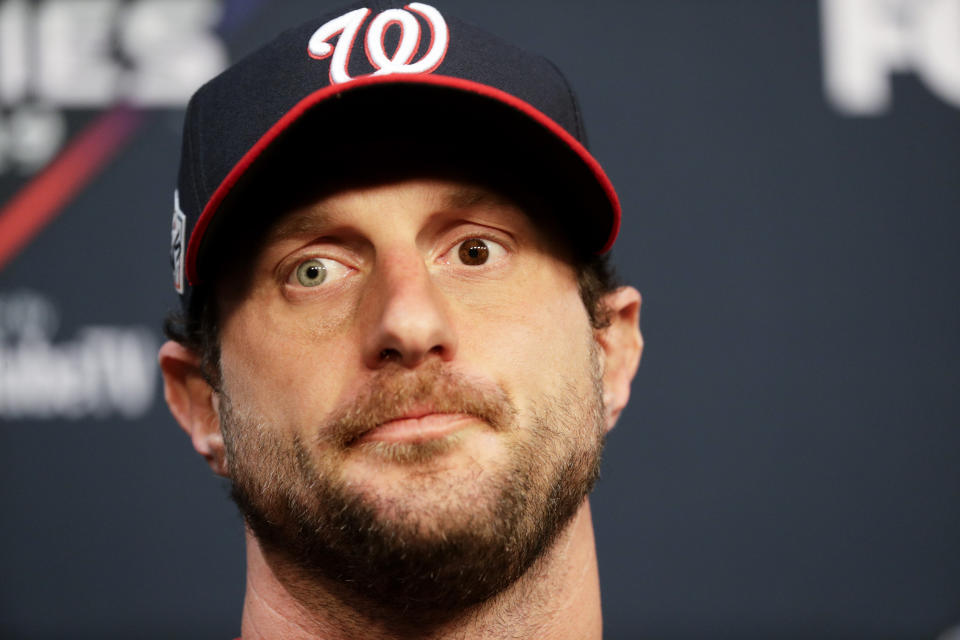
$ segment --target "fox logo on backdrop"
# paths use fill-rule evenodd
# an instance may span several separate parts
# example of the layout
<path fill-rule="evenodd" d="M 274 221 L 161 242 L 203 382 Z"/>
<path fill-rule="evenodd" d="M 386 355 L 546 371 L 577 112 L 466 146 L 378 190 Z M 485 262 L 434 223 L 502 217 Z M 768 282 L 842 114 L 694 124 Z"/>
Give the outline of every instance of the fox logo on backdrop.
<path fill-rule="evenodd" d="M 914 73 L 927 89 L 950 105 L 960 108 L 960 0 L 821 0 L 822 37 L 825 91 L 830 104 L 842 114 L 852 116 L 877 116 L 889 111 L 893 102 L 891 76 L 895 74 Z"/>

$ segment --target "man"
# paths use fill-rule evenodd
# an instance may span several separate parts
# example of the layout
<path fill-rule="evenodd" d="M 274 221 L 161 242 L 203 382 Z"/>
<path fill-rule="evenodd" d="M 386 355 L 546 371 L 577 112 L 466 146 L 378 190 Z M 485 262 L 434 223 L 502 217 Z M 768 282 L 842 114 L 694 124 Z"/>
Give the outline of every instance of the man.
<path fill-rule="evenodd" d="M 188 108 L 172 238 L 173 275 L 184 307 L 181 317 L 169 320 L 160 358 L 169 408 L 215 472 L 228 478 L 247 525 L 248 578 L 242 638 L 601 638 L 599 589 L 589 503 L 604 438 L 625 405 L 640 356 L 639 295 L 632 287 L 614 287 L 605 256 L 619 228 L 619 204 L 608 178 L 587 151 L 574 95 L 554 66 L 426 4 L 367 4 L 322 17 L 282 35 L 197 91 Z"/>

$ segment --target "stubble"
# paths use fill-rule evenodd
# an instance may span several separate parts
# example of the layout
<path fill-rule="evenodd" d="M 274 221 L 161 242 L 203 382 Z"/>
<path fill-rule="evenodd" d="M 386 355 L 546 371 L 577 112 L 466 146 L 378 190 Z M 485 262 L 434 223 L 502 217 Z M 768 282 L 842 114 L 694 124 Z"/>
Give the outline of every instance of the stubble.
<path fill-rule="evenodd" d="M 351 403 L 335 411 L 311 439 L 292 435 L 221 394 L 220 414 L 232 484 L 232 496 L 254 534 L 268 552 L 287 559 L 304 574 L 361 606 L 373 617 L 386 621 L 406 620 L 415 625 L 440 624 L 484 602 L 514 584 L 553 543 L 577 511 L 597 478 L 605 431 L 600 372 L 591 366 L 588 394 L 571 383 L 556 395 L 537 398 L 521 426 L 516 407 L 500 387 L 481 387 L 436 364 L 413 371 L 385 368 Z M 408 407 L 426 403 L 439 412 L 469 414 L 484 422 L 507 443 L 503 466 L 471 483 L 458 473 L 428 472 L 431 464 L 462 444 L 456 435 L 420 443 L 364 443 L 369 451 L 357 451 L 357 440 L 368 430 L 403 413 Z M 340 474 L 347 455 L 375 455 L 386 464 L 407 466 L 411 471 L 398 496 L 371 495 Z"/>

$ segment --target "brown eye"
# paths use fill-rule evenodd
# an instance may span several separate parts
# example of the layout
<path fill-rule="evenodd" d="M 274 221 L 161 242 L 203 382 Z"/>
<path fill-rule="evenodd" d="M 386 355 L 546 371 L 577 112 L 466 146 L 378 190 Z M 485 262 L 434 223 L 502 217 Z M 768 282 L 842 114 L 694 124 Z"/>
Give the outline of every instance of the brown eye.
<path fill-rule="evenodd" d="M 466 265 L 475 266 L 482 265 L 487 261 L 490 252 L 488 246 L 483 240 L 476 238 L 472 238 L 461 243 L 459 250 L 459 257 L 461 262 Z"/>

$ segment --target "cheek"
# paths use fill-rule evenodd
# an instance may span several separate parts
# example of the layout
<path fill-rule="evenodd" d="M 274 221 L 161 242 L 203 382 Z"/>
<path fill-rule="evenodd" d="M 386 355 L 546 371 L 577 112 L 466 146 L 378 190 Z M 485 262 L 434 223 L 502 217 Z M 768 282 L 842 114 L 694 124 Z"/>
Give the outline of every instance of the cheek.
<path fill-rule="evenodd" d="M 588 317 L 572 275 L 567 276 L 556 267 L 535 271 L 483 305 L 461 316 L 459 324 L 461 355 L 466 361 L 484 368 L 490 367 L 490 373 L 519 403 L 535 394 L 556 395 L 590 370 L 590 355 L 587 337 L 591 335 Z"/>
<path fill-rule="evenodd" d="M 240 402 L 266 419 L 293 427 L 316 422 L 318 411 L 322 412 L 342 392 L 344 363 L 349 357 L 349 341 L 343 338 L 344 328 L 351 321 L 347 311 L 334 314 L 308 314 L 306 309 L 291 313 L 289 307 L 282 309 L 264 297 L 253 295 L 242 306 L 232 311 L 221 332 L 222 348 L 221 357 L 225 390 L 236 402 Z"/>

